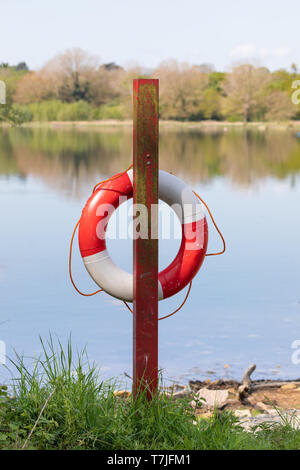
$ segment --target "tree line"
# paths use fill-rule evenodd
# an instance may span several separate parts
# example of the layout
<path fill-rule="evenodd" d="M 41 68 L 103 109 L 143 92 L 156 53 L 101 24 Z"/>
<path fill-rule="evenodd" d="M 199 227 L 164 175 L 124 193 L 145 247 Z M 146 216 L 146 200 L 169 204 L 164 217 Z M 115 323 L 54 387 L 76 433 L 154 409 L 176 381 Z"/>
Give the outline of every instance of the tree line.
<path fill-rule="evenodd" d="M 35 120 L 42 121 L 92 120 L 103 119 L 125 119 L 131 117 L 132 107 L 132 78 L 153 76 L 160 79 L 160 119 L 191 121 L 209 120 L 248 121 L 277 121 L 293 119 L 300 119 L 300 106 L 292 103 L 293 82 L 300 79 L 300 74 L 294 64 L 290 71 L 282 69 L 271 72 L 265 67 L 246 63 L 237 65 L 227 72 L 218 72 L 210 64 L 194 65 L 173 60 L 163 62 L 150 74 L 137 65 L 125 69 L 114 63 L 102 64 L 99 59 L 80 49 L 71 49 L 53 58 L 38 71 L 29 70 L 25 62 L 12 66 L 6 63 L 0 64 L 0 79 L 5 82 L 7 91 L 6 104 L 0 107 L 0 119 L 18 122 Z"/>

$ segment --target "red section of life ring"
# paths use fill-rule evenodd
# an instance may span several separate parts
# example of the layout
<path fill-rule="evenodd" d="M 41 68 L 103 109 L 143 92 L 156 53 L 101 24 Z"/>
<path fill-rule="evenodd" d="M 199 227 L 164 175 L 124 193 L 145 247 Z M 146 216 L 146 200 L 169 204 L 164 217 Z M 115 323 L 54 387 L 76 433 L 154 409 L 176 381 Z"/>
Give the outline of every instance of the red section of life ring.
<path fill-rule="evenodd" d="M 133 276 L 120 268 L 112 261 L 106 247 L 105 234 L 109 219 L 113 212 L 120 204 L 124 200 L 131 198 L 133 194 L 132 177 L 132 169 L 118 178 L 103 184 L 94 192 L 87 202 L 82 212 L 79 228 L 79 247 L 86 269 L 98 286 L 111 295 L 122 300 L 133 301 Z M 181 220 L 182 228 L 182 239 L 179 251 L 171 264 L 158 275 L 159 292 L 158 296 L 160 300 L 173 296 L 185 287 L 196 275 L 202 264 L 206 253 L 208 240 L 208 231 L 207 222 L 202 207 L 191 189 L 181 180 L 173 175 L 160 170 L 159 175 L 159 198 L 173 207 L 175 211 Z"/>

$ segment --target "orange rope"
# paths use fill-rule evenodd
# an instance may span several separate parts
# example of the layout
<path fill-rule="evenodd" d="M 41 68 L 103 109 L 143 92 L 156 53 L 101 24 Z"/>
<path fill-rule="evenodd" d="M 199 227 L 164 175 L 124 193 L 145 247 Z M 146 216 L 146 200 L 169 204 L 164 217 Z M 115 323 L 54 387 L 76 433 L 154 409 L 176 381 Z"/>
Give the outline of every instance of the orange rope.
<path fill-rule="evenodd" d="M 69 257 L 69 274 L 71 282 L 76 291 L 80 294 L 84 296 L 92 296 L 98 293 L 103 291 L 103 289 L 100 289 L 92 293 L 87 294 L 80 291 L 75 284 L 72 275 L 72 271 L 71 266 L 73 243 L 75 234 L 80 222 L 80 218 L 74 228 L 72 235 L 70 244 Z M 224 238 L 215 221 L 209 208 L 202 198 L 194 191 L 193 191 L 199 200 L 203 203 L 207 210 L 214 225 L 222 240 L 223 244 L 223 250 L 219 252 L 215 253 L 209 253 L 205 256 L 213 256 L 220 255 L 224 253 L 226 249 L 226 244 Z M 179 311 L 183 307 L 187 300 L 189 296 L 191 290 L 192 284 L 192 280 L 189 284 L 188 290 L 184 299 L 180 306 L 173 312 L 162 317 L 158 318 L 158 320 L 162 320 L 168 318 L 172 316 Z M 130 165 L 127 169 L 118 175 L 112 177 L 102 181 L 96 184 L 93 189 L 93 194 L 99 186 L 107 182 L 112 181 L 118 178 L 124 174 L 131 169 L 133 165 Z M 126 301 L 123 301 L 124 304 L 128 309 L 132 314 L 133 311 Z"/>
<path fill-rule="evenodd" d="M 192 285 L 192 281 L 190 281 L 188 290 L 186 295 L 183 301 L 179 307 L 174 311 L 171 313 L 162 317 L 158 318 L 158 320 L 162 320 L 167 318 L 170 317 L 176 313 L 183 307 L 187 300 L 189 296 L 191 289 Z M 130 312 L 133 314 L 133 310 L 130 307 L 126 301 L 123 301 L 123 302 Z"/>
<path fill-rule="evenodd" d="M 162 317 L 158 318 L 158 320 L 162 320 L 172 316 L 179 311 L 183 307 L 187 300 L 189 296 L 192 286 L 192 281 L 190 281 L 189 285 L 188 290 L 184 299 L 180 306 L 174 311 L 173 312 Z"/>
<path fill-rule="evenodd" d="M 81 292 L 77 287 L 73 279 L 72 274 L 71 264 L 72 256 L 72 251 L 74 238 L 75 234 L 80 222 L 80 219 L 79 219 L 73 231 L 72 237 L 71 238 L 69 254 L 69 276 L 72 284 L 75 289 L 80 295 L 85 296 L 92 296 L 104 290 L 102 289 L 100 289 L 92 293 L 88 293 L 88 294 Z"/>
<path fill-rule="evenodd" d="M 102 181 L 101 181 L 94 186 L 93 191 L 94 193 L 96 190 L 100 185 L 110 181 L 112 181 L 122 176 L 133 167 L 133 164 L 131 164 L 126 170 L 119 174 Z"/>
<path fill-rule="evenodd" d="M 214 256 L 223 254 L 226 250 L 226 244 L 224 238 L 215 221 L 209 208 L 202 198 L 194 191 L 193 192 L 204 205 L 206 208 L 214 225 L 222 240 L 223 244 L 223 250 L 219 252 L 215 253 L 209 253 L 204 256 Z"/>

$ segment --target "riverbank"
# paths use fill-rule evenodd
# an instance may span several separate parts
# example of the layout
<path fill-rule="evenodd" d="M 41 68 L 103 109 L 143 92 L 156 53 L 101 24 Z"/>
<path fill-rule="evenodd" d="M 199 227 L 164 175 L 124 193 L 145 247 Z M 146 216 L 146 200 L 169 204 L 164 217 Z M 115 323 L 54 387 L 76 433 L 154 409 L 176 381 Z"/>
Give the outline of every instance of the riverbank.
<path fill-rule="evenodd" d="M 74 358 L 70 341 L 64 349 L 59 341 L 56 348 L 51 337 L 45 344 L 41 339 L 43 352 L 30 368 L 26 367 L 24 358 L 17 355 L 14 363 L 19 375 L 14 381 L 14 387 L 9 392 L 6 386 L 0 386 L 0 449 L 65 450 L 159 450 L 185 450 L 300 449 L 300 409 L 282 409 L 275 402 L 267 401 L 269 392 L 279 391 L 285 397 L 295 394 L 300 398 L 300 380 L 282 384 L 266 381 L 250 381 L 255 365 L 250 366 L 245 372 L 241 382 L 231 380 L 203 381 L 192 381 L 185 387 L 161 388 L 149 403 L 144 392 L 137 399 L 127 390 L 119 390 L 116 380 L 103 381 L 96 368 L 90 365 L 85 350 Z"/>
<path fill-rule="evenodd" d="M 269 130 L 279 130 L 283 131 L 290 130 L 300 131 L 300 121 L 272 122 L 250 122 L 246 123 L 242 122 L 216 121 L 183 122 L 179 121 L 172 121 L 160 120 L 160 130 L 176 130 L 180 131 L 189 130 L 200 130 L 206 132 L 211 132 L 222 131 L 226 132 L 232 129 L 240 130 L 247 129 L 257 130 L 263 132 Z M 35 121 L 22 124 L 20 127 L 29 128 L 40 128 L 63 129 L 73 128 L 78 129 L 102 129 L 115 128 L 132 129 L 132 120 L 95 120 L 93 121 L 45 121 L 41 122 Z M 10 127 L 10 124 L 4 122 L 0 124 L 1 127 Z"/>
<path fill-rule="evenodd" d="M 224 396 L 229 391 L 225 388 L 214 389 L 215 385 L 207 383 L 201 394 L 194 389 L 192 399 L 181 391 L 164 391 L 148 402 L 143 394 L 136 400 L 131 394 L 115 390 L 113 383 L 99 381 L 92 369 L 85 375 L 79 366 L 71 372 L 68 366 L 57 364 L 58 368 L 51 368 L 48 363 L 46 369 L 49 379 L 42 383 L 31 375 L 25 375 L 15 389 L 16 395 L 8 395 L 5 389 L 0 388 L 0 449 L 29 450 L 175 450 L 280 450 L 295 450 L 300 448 L 300 411 L 294 409 L 282 410 L 275 406 L 267 412 L 249 412 L 246 408 L 226 409 L 222 403 Z M 216 394 L 212 403 L 207 391 Z"/>

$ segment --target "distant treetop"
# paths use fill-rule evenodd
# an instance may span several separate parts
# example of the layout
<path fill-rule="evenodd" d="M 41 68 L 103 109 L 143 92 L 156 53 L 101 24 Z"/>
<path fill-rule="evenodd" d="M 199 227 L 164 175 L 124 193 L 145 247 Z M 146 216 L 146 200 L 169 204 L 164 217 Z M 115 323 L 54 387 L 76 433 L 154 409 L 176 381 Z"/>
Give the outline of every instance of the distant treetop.
<path fill-rule="evenodd" d="M 123 68 L 115 63 L 116 62 L 109 62 L 111 63 L 107 63 L 100 66 L 103 68 L 104 68 L 109 71 L 114 70 L 123 70 Z"/>
<path fill-rule="evenodd" d="M 21 62 L 15 66 L 15 69 L 18 71 L 28 71 L 29 69 L 29 68 L 26 63 L 27 62 Z"/>
<path fill-rule="evenodd" d="M 0 63 L 0 68 L 9 68 L 13 69 L 17 71 L 29 71 L 29 69 L 26 63 L 27 62 L 21 62 L 16 65 L 11 65 L 10 67 L 9 63 L 5 62 L 1 62 L 3 63 Z"/>

